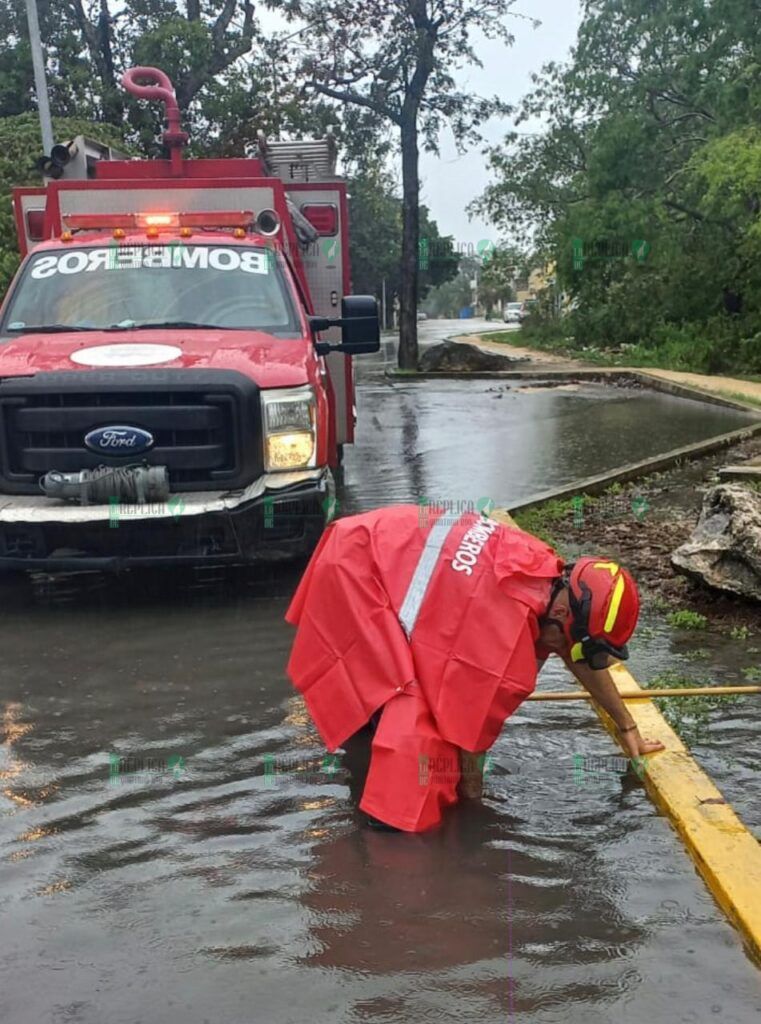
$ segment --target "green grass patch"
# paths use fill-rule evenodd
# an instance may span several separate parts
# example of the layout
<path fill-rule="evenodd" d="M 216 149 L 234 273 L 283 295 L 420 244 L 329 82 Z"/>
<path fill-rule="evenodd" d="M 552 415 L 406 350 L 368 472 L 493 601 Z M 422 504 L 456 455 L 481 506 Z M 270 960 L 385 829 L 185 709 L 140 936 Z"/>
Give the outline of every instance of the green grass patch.
<path fill-rule="evenodd" d="M 752 380 L 759 374 L 759 335 L 755 319 L 740 323 L 722 314 L 694 323 L 643 322 L 641 315 L 629 318 L 627 309 L 616 309 L 615 302 L 596 305 L 586 302 L 575 312 L 560 318 L 536 311 L 522 325 L 520 343 L 528 347 L 550 351 L 594 365 L 684 371 L 705 374 L 728 374 Z M 745 395 L 737 395 L 738 400 L 747 401 Z"/>
<path fill-rule="evenodd" d="M 703 630 L 707 628 L 708 621 L 705 615 L 688 610 L 680 610 L 667 615 L 667 620 L 671 627 L 688 630 Z"/>
<path fill-rule="evenodd" d="M 757 408 L 761 408 L 761 399 L 751 394 L 742 392 L 730 392 L 722 390 L 711 389 L 701 384 L 694 384 L 690 383 L 689 386 L 700 392 L 704 393 L 713 397 L 721 398 L 747 405 Z"/>
<path fill-rule="evenodd" d="M 748 683 L 753 684 L 757 684 L 761 683 L 761 666 L 751 666 L 743 669 L 743 675 Z"/>
<path fill-rule="evenodd" d="M 684 654 L 684 658 L 689 661 L 699 661 L 708 660 L 712 653 L 707 649 L 703 648 L 696 648 Z"/>
<path fill-rule="evenodd" d="M 520 337 L 519 332 L 511 331 L 495 331 L 485 333 L 478 335 L 481 340 L 500 344 L 515 345 L 516 336 Z"/>
<path fill-rule="evenodd" d="M 748 404 L 761 409 L 761 398 L 759 398 L 754 395 L 742 392 L 733 392 L 729 393 L 723 392 L 712 392 L 742 403 Z"/>
<path fill-rule="evenodd" d="M 521 529 L 539 538 L 556 550 L 559 545 L 554 536 L 553 532 L 558 524 L 576 514 L 576 507 L 571 499 L 556 499 L 513 513 L 513 518 Z"/>

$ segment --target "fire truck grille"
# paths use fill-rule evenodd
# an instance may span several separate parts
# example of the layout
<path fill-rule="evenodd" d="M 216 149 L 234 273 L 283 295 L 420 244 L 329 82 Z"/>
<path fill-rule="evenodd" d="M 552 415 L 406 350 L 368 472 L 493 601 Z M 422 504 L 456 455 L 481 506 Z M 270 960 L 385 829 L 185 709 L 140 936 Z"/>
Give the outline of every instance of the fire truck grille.
<path fill-rule="evenodd" d="M 41 374 L 33 378 L 10 379 L 0 382 L 0 489 L 6 493 L 39 493 L 39 478 L 52 469 L 71 473 L 104 465 L 125 465 L 138 463 L 167 466 L 172 491 L 237 489 L 253 481 L 262 471 L 261 436 L 258 388 L 244 376 L 226 371 L 161 371 L 149 376 L 144 372 Z M 90 450 L 85 444 L 85 435 L 98 428 L 122 425 L 139 428 L 153 436 L 151 449 L 139 454 L 118 456 Z"/>

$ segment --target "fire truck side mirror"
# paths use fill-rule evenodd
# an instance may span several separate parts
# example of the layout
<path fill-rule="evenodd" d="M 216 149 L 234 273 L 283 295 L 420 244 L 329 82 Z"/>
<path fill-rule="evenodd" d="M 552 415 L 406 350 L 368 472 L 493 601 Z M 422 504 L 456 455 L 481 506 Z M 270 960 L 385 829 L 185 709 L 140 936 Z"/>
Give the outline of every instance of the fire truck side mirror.
<path fill-rule="evenodd" d="M 380 349 L 380 332 L 378 304 L 373 296 L 353 295 L 343 297 L 341 305 L 342 317 L 342 338 L 340 350 L 350 354 L 357 354 L 375 352 Z"/>
<path fill-rule="evenodd" d="M 326 355 L 332 351 L 342 352 L 351 355 L 374 352 L 380 350 L 380 330 L 378 304 L 373 296 L 345 296 L 342 300 L 342 315 L 340 319 L 333 319 L 315 316 L 310 318 L 311 329 L 315 333 L 337 326 L 342 327 L 342 339 L 340 344 L 333 344 L 326 342 L 316 342 L 317 354 Z"/>

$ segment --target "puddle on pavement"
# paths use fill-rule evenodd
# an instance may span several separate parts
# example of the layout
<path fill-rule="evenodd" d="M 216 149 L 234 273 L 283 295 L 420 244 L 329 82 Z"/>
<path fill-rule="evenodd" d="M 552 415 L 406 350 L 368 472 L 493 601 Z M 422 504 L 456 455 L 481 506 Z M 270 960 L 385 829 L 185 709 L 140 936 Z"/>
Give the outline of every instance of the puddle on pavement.
<path fill-rule="evenodd" d="M 214 1024 L 331 1022 L 530 1021 L 534 1024 L 601 1024 L 611 1019 L 746 1022 L 761 1008 L 757 972 L 702 883 L 674 833 L 637 785 L 613 772 L 579 775 L 574 756 L 610 756 L 616 752 L 588 706 L 524 704 L 495 745 L 484 804 L 460 807 L 434 834 L 399 837 L 362 829 L 349 798 L 349 780 L 343 760 L 328 758 L 283 673 L 292 634 L 281 620 L 299 573 L 283 569 L 260 581 L 243 574 L 192 591 L 168 578 L 108 580 L 100 586 L 64 582 L 63 598 L 33 599 L 26 583 L 3 583 L 0 904 L 4 912 L 0 1017 L 14 1024 L 208 1021 Z M 370 381 L 363 399 L 359 444 L 346 458 L 345 508 L 418 498 L 511 499 L 615 464 L 623 451 L 633 459 L 742 424 L 734 414 L 673 399 L 600 390 L 495 397 L 483 387 L 386 386 Z M 714 726 L 699 753 L 743 813 L 757 814 L 758 771 L 745 761 L 759 718 L 744 710 Z M 635 652 L 634 673 L 651 674 L 681 662 L 672 638 L 647 622 L 651 631 Z M 547 668 L 541 686 L 568 687 L 562 671 Z M 725 653 L 717 649 L 709 670 L 725 670 Z"/>
<path fill-rule="evenodd" d="M 468 381 L 426 381 L 391 384 L 379 379 L 368 381 L 362 393 L 356 447 L 346 450 L 342 498 L 348 512 L 403 500 L 429 500 L 454 504 L 489 497 L 499 506 L 517 502 L 548 490 L 747 425 L 754 420 L 745 413 L 645 390 L 630 390 L 597 384 L 581 384 L 573 391 L 555 388 L 526 393 L 518 382 Z"/>

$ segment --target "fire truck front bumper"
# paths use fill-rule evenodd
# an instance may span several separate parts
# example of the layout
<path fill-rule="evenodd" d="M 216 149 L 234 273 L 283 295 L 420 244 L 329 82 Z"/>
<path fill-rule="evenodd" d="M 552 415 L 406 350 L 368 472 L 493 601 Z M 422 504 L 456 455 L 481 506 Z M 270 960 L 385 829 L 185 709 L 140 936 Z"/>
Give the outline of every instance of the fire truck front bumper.
<path fill-rule="evenodd" d="M 266 474 L 244 489 L 237 491 L 177 493 L 164 503 L 131 505 L 122 502 L 86 506 L 35 496 L 0 495 L 0 571 L 63 571 L 90 570 L 117 571 L 128 568 L 188 565 L 242 565 L 296 559 L 309 556 L 335 509 L 334 484 L 331 472 L 324 468 L 294 473 Z"/>

